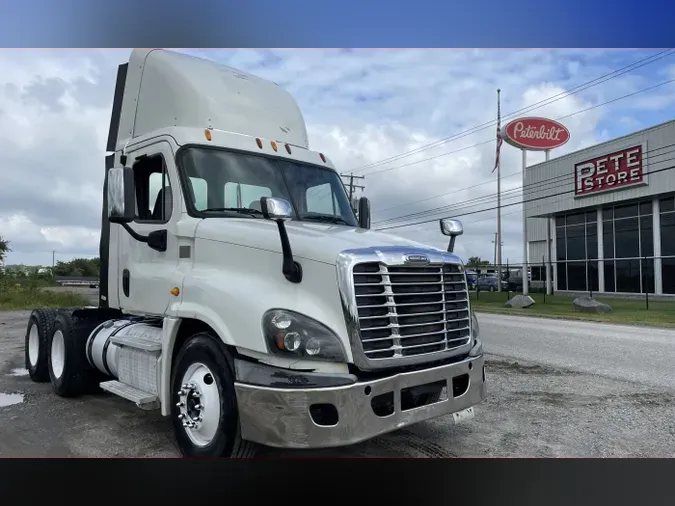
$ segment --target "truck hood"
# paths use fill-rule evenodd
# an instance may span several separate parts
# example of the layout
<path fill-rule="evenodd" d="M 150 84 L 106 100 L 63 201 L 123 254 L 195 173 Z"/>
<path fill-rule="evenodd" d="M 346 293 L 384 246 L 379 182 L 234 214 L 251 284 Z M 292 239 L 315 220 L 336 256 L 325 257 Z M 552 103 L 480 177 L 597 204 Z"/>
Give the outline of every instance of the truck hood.
<path fill-rule="evenodd" d="M 290 221 L 286 223 L 286 227 L 294 257 L 307 259 L 335 265 L 338 254 L 351 249 L 400 246 L 423 250 L 444 251 L 405 238 L 369 230 L 329 224 Z M 268 220 L 256 219 L 214 219 L 202 219 L 195 232 L 195 238 L 232 244 L 245 247 L 265 250 L 281 254 L 281 244 L 277 224 Z"/>

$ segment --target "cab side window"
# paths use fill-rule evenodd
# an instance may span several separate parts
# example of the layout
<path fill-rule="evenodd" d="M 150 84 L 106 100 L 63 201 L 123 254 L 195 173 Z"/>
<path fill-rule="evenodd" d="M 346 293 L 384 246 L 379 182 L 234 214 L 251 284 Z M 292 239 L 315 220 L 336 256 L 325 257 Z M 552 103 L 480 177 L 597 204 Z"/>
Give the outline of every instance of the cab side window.
<path fill-rule="evenodd" d="M 167 223 L 171 217 L 173 205 L 172 190 L 164 161 L 162 157 L 158 155 L 154 156 L 143 157 L 133 165 L 136 192 L 137 216 L 137 221 L 146 222 Z"/>

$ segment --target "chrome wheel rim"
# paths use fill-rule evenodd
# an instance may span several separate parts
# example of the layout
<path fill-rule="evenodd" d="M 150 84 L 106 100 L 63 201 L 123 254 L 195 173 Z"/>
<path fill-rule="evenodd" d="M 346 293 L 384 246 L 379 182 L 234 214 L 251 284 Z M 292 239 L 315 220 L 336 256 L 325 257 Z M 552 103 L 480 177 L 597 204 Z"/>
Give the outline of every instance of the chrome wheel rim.
<path fill-rule="evenodd" d="M 39 337 L 37 325 L 33 325 L 29 332 L 28 351 L 29 363 L 31 367 L 35 367 L 37 365 L 39 353 Z"/>
<path fill-rule="evenodd" d="M 188 437 L 195 446 L 201 447 L 208 446 L 217 434 L 221 412 L 221 401 L 215 374 L 203 363 L 194 363 L 188 367 L 181 380 L 181 389 L 177 392 L 178 400 L 177 406 L 178 410 L 177 417 L 181 422 Z"/>
<path fill-rule="evenodd" d="M 60 378 L 63 374 L 65 363 L 65 342 L 63 334 L 59 329 L 54 334 L 52 339 L 51 354 L 51 364 L 52 372 L 56 378 Z"/>

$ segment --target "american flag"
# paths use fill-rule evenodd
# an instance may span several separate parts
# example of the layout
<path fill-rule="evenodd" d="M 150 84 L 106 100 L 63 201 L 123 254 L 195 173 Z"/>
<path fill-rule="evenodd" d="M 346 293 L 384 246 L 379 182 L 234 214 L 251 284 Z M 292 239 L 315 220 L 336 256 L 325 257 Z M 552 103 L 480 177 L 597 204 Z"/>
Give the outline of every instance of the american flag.
<path fill-rule="evenodd" d="M 500 90 L 498 90 L 498 94 L 497 115 L 498 116 L 497 121 L 496 133 L 497 139 L 496 152 L 496 156 L 495 165 L 492 172 L 496 170 L 499 165 L 500 151 L 503 141 L 500 130 L 500 99 L 499 101 Z"/>

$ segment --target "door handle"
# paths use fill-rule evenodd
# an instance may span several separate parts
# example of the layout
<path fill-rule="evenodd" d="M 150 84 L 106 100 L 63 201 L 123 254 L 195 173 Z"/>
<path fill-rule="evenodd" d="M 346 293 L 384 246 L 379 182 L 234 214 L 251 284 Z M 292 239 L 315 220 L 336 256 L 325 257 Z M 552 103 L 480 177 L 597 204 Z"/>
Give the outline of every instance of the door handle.
<path fill-rule="evenodd" d="M 130 293 L 130 272 L 128 269 L 124 269 L 122 275 L 122 286 L 124 295 L 128 298 Z"/>

